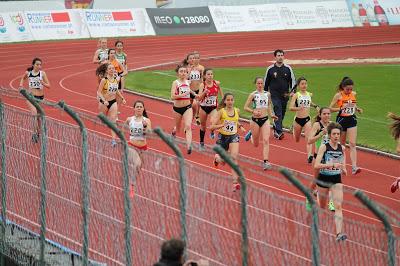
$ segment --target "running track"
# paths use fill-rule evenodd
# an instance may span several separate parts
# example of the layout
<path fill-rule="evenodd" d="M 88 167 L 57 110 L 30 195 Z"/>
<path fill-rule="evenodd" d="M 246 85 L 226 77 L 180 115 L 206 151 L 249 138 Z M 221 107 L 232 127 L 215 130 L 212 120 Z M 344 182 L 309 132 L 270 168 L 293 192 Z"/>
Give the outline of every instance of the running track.
<path fill-rule="evenodd" d="M 230 34 L 133 38 L 124 40 L 125 50 L 129 56 L 129 68 L 133 69 L 155 64 L 180 60 L 190 50 L 199 50 L 203 57 L 267 51 L 271 51 L 278 47 L 286 50 L 318 47 L 323 49 L 289 52 L 286 58 L 295 59 L 328 59 L 386 57 L 400 57 L 400 26 L 387 28 L 353 29 L 307 30 Z M 33 57 L 38 56 L 42 58 L 52 86 L 51 90 L 47 91 L 46 99 L 56 101 L 63 99 L 72 107 L 92 113 L 97 113 L 97 103 L 95 99 L 96 78 L 94 74 L 95 65 L 90 63 L 96 46 L 96 40 L 74 40 L 74 41 L 4 45 L 0 46 L 0 57 L 3 63 L 1 69 L 0 85 L 17 88 L 20 76 L 29 65 Z M 356 187 L 366 191 L 374 199 L 395 210 L 400 209 L 400 194 L 390 194 L 388 187 L 399 174 L 399 161 L 363 152 L 358 152 L 359 164 L 365 170 L 359 175 L 345 177 L 344 183 L 351 188 Z M 282 165 L 304 173 L 311 173 L 311 169 L 305 162 L 304 143 L 296 144 L 289 137 L 282 141 L 271 140 L 271 163 Z M 146 106 L 149 111 L 154 125 L 159 126 L 168 131 L 172 128 L 171 105 L 146 99 Z M 300 197 L 298 192 L 292 187 L 274 183 L 248 173 L 248 180 L 268 189 L 274 189 L 293 197 Z M 261 150 L 241 144 L 241 155 L 259 159 Z M 196 152 L 188 159 L 206 167 L 212 163 Z M 129 106 L 122 106 L 122 120 L 133 111 Z M 372 214 L 365 212 L 358 216 L 375 223 Z M 376 44 L 389 41 L 393 44 L 381 45 L 357 46 L 361 44 Z M 60 114 L 49 109 L 47 115 L 58 118 Z M 261 60 L 268 61 L 272 59 L 270 55 L 261 55 Z M 128 102 L 141 97 L 127 95 Z M 196 129 L 194 136 L 196 141 L 198 137 Z M 337 47 L 337 49 L 324 49 L 329 47 Z M 239 59 L 235 62 L 227 61 L 236 65 Z M 354 46 L 346 48 L 340 46 Z M 208 144 L 212 144 L 208 139 Z"/>

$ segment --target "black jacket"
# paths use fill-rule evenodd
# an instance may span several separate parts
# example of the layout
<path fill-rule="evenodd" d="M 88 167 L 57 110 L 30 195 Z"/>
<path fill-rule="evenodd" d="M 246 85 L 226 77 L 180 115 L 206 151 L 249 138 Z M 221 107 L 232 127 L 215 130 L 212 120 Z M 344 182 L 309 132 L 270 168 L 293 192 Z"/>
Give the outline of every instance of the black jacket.
<path fill-rule="evenodd" d="M 280 96 L 282 97 L 286 95 L 290 92 L 295 90 L 295 82 L 296 84 L 294 73 L 292 69 L 289 65 L 284 64 L 280 67 L 273 64 L 267 68 L 264 80 L 264 90 L 270 92 L 272 96 Z"/>

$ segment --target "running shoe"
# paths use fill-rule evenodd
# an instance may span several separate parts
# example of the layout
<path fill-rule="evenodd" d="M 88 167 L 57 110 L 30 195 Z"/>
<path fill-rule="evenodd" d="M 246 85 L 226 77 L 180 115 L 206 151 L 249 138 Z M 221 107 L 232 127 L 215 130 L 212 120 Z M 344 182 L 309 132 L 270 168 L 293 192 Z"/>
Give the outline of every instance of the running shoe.
<path fill-rule="evenodd" d="M 129 195 L 132 200 L 134 197 L 134 186 L 133 184 L 130 186 Z"/>
<path fill-rule="evenodd" d="M 282 140 L 284 138 L 284 134 L 282 133 L 277 133 L 275 130 L 274 135 L 275 139 Z"/>
<path fill-rule="evenodd" d="M 214 139 L 215 138 L 215 134 L 214 131 L 211 131 L 210 136 L 211 139 Z"/>
<path fill-rule="evenodd" d="M 328 204 L 328 208 L 329 210 L 334 212 L 335 211 L 335 207 L 333 202 L 331 199 Z"/>
<path fill-rule="evenodd" d="M 116 147 L 117 143 L 115 139 L 112 139 L 111 144 L 112 147 Z"/>
<path fill-rule="evenodd" d="M 246 134 L 244 138 L 246 140 L 244 141 L 249 141 L 252 135 L 252 133 L 250 129 Z"/>
<path fill-rule="evenodd" d="M 233 192 L 239 191 L 240 189 L 240 184 L 236 182 L 234 182 L 233 185 Z"/>
<path fill-rule="evenodd" d="M 191 154 L 192 152 L 192 146 L 191 144 L 187 150 L 187 154 Z"/>
<path fill-rule="evenodd" d="M 311 212 L 312 208 L 311 209 L 311 205 L 307 198 L 306 199 L 306 204 L 305 202 L 306 211 Z"/>
<path fill-rule="evenodd" d="M 313 160 L 313 156 L 311 155 L 309 155 L 308 158 L 307 162 L 310 164 L 311 164 Z"/>
<path fill-rule="evenodd" d="M 175 129 L 171 132 L 171 136 L 174 138 L 176 138 L 176 130 Z"/>
<path fill-rule="evenodd" d="M 355 175 L 361 172 L 361 168 L 357 167 L 352 167 L 352 174 Z"/>
<path fill-rule="evenodd" d="M 400 178 L 398 178 L 393 184 L 392 182 L 391 188 L 391 192 L 394 193 L 399 189 L 400 183 Z"/>
<path fill-rule="evenodd" d="M 197 125 L 200 125 L 201 123 L 200 118 L 197 116 L 195 119 Z"/>
<path fill-rule="evenodd" d="M 214 160 L 213 162 L 215 167 L 218 168 L 219 162 L 218 163 L 217 158 L 215 155 Z"/>
<path fill-rule="evenodd" d="M 270 164 L 267 160 L 266 162 L 263 162 L 263 169 L 264 171 L 269 170 L 272 168 L 271 162 Z"/>
<path fill-rule="evenodd" d="M 336 236 L 336 240 L 337 242 L 344 241 L 347 239 L 347 235 L 343 233 L 338 233 Z"/>
<path fill-rule="evenodd" d="M 202 152 L 206 150 L 205 147 L 205 146 L 204 142 L 200 142 L 199 151 L 203 151 Z"/>
<path fill-rule="evenodd" d="M 39 139 L 39 133 L 33 133 L 32 136 L 32 142 L 34 143 L 38 143 Z"/>

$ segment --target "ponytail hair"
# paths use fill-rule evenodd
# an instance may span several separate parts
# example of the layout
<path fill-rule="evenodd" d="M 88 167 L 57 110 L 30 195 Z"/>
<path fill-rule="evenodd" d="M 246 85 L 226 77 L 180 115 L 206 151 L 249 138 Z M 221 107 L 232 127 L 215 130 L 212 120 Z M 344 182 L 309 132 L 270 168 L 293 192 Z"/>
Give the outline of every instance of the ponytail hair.
<path fill-rule="evenodd" d="M 354 85 L 354 83 L 352 79 L 346 76 L 342 78 L 342 80 L 338 86 L 337 91 L 339 92 L 343 91 L 344 87 L 351 85 Z"/>
<path fill-rule="evenodd" d="M 191 53 L 187 54 L 187 56 L 182 60 L 181 64 L 186 67 L 187 66 L 189 65 L 189 58 L 192 54 L 193 56 L 193 53 Z"/>
<path fill-rule="evenodd" d="M 232 93 L 228 92 L 229 93 L 225 93 L 218 106 L 218 110 L 222 109 L 226 107 L 225 101 L 228 96 L 230 96 L 234 97 L 234 95 Z"/>
<path fill-rule="evenodd" d="M 35 57 L 32 62 L 31 66 L 27 68 L 27 71 L 32 71 L 34 67 L 33 67 L 37 61 L 43 62 L 42 61 L 40 58 L 36 57 Z"/>
<path fill-rule="evenodd" d="M 142 104 L 143 108 L 143 117 L 148 118 L 149 118 L 145 108 L 144 102 L 140 100 L 136 100 L 133 105 L 134 109 L 135 107 L 138 103 Z"/>
<path fill-rule="evenodd" d="M 314 116 L 314 120 L 315 122 L 319 122 L 321 121 L 321 117 L 323 110 L 328 110 L 326 109 L 330 110 L 330 108 L 328 107 L 321 107 L 319 110 L 319 111 L 315 117 Z"/>
<path fill-rule="evenodd" d="M 106 64 L 101 64 L 101 65 L 97 67 L 96 72 L 96 76 L 101 77 L 99 78 L 103 78 L 107 75 L 106 74 L 108 67 L 109 63 L 104 63 Z"/>
<path fill-rule="evenodd" d="M 390 112 L 388 113 L 388 117 L 392 119 L 393 121 L 391 125 L 390 126 L 391 133 L 395 140 L 399 140 L 400 138 L 400 116 Z"/>

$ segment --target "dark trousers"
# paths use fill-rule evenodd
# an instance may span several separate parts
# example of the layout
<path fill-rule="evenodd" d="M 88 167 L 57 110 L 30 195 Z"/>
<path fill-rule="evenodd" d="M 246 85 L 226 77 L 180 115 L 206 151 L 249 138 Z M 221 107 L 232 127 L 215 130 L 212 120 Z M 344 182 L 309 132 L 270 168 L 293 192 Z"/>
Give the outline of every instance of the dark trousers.
<path fill-rule="evenodd" d="M 286 112 L 288 100 L 290 98 L 278 95 L 271 95 L 272 105 L 273 103 L 273 109 L 275 114 L 278 118 L 279 119 L 275 121 L 276 128 L 275 129 L 276 133 L 281 134 L 282 132 L 282 123 Z"/>

